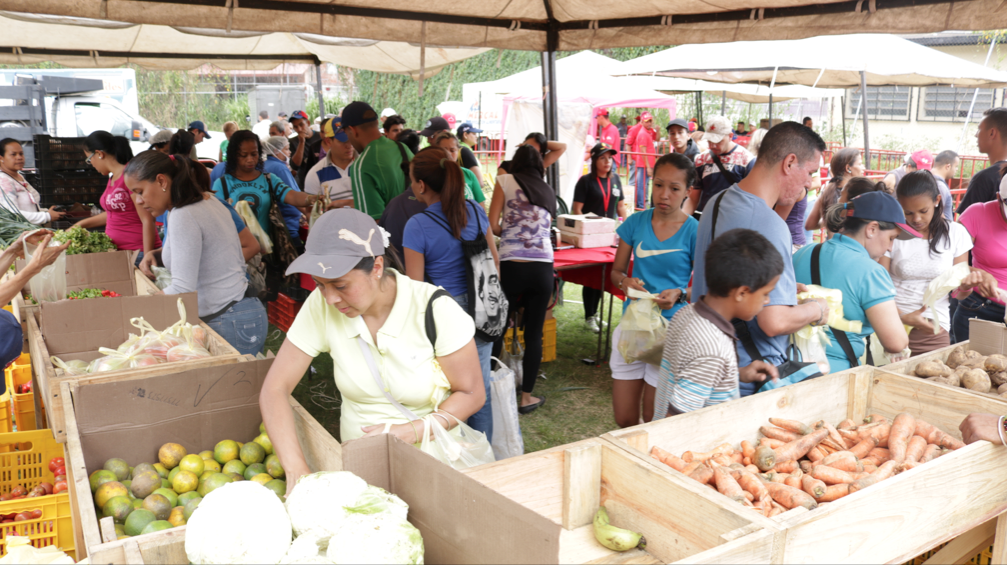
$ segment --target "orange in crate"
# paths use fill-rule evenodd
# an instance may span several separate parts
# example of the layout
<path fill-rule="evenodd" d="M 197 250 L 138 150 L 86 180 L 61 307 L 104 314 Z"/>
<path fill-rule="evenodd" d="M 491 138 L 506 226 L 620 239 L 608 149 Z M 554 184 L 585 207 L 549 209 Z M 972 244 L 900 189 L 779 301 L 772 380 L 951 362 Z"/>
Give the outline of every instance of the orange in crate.
<path fill-rule="evenodd" d="M 40 517 L 22 521 L 0 523 L 0 557 L 6 554 L 5 536 L 12 535 L 28 537 L 33 547 L 42 548 L 52 544 L 76 559 L 71 508 L 68 490 L 58 494 L 0 502 L 0 518 L 11 519 L 18 513 L 35 511 Z M 29 491 L 42 482 L 54 483 L 55 478 L 48 466 L 50 459 L 64 456 L 63 446 L 56 442 L 49 430 L 38 430 L 0 434 L 0 450 L 7 450 L 0 454 L 0 494 L 10 494 L 15 487 L 22 487 Z"/>

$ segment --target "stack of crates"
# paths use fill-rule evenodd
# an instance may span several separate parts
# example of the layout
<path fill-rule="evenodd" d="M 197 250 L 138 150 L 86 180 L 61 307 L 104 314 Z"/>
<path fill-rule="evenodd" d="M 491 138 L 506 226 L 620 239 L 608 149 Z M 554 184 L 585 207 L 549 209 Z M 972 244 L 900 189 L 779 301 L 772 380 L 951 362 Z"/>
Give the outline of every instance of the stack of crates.
<path fill-rule="evenodd" d="M 542 362 L 548 362 L 555 361 L 557 356 L 556 350 L 557 336 L 557 326 L 556 319 L 550 316 L 545 321 L 543 327 L 543 347 Z M 509 328 L 504 336 L 504 341 L 505 349 L 510 350 L 515 328 Z M 524 330 L 516 329 L 519 343 L 524 347 Z"/>
<path fill-rule="evenodd" d="M 276 300 L 267 304 L 268 316 L 269 322 L 285 333 L 288 331 L 301 307 L 302 303 L 295 300 L 286 294 L 279 292 Z"/>
<path fill-rule="evenodd" d="M 6 394 L 12 401 L 8 410 L 13 413 L 13 419 L 18 432 L 36 430 L 34 399 L 34 391 L 18 393 L 18 387 L 24 385 L 32 383 L 31 361 L 29 353 L 22 353 L 20 357 L 9 367 L 5 369 L 5 377 L 7 390 Z M 10 418 L 10 413 L 6 419 L 9 424 Z M 2 431 L 2 424 L 0 424 L 0 431 Z"/>
<path fill-rule="evenodd" d="M 52 137 L 48 135 L 35 135 L 34 139 L 35 165 L 37 172 L 30 182 L 39 193 L 42 208 L 54 205 L 70 205 L 76 203 L 97 204 L 108 183 L 108 178 L 95 170 L 86 160 L 86 137 L 70 138 Z"/>

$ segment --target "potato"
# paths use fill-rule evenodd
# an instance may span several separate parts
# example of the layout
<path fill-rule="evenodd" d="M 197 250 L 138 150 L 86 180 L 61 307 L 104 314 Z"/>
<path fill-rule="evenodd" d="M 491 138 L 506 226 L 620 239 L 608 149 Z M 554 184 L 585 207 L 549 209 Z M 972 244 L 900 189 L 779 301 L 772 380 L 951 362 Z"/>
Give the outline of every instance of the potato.
<path fill-rule="evenodd" d="M 1000 394 L 1004 394 L 1007 393 L 1007 384 L 1003 384 L 998 387 L 998 391 L 996 391 Z"/>
<path fill-rule="evenodd" d="M 986 357 L 981 355 L 980 357 L 967 360 L 960 366 L 965 366 L 971 369 L 980 369 L 985 371 L 985 365 Z"/>
<path fill-rule="evenodd" d="M 946 364 L 953 369 L 957 368 L 960 365 L 967 360 L 966 356 L 962 348 L 958 348 L 951 352 L 947 360 Z"/>
<path fill-rule="evenodd" d="M 925 361 L 916 366 L 915 373 L 917 376 L 924 377 L 936 377 L 944 375 L 944 364 L 939 361 L 934 361 Z"/>
<path fill-rule="evenodd" d="M 958 387 L 962 386 L 961 383 L 962 374 L 955 372 L 950 375 L 951 376 L 944 377 L 948 382 L 950 386 Z"/>
<path fill-rule="evenodd" d="M 984 364 L 984 369 L 991 374 L 1007 371 L 1007 356 L 995 354 L 987 357 L 987 358 Z"/>
<path fill-rule="evenodd" d="M 984 370 L 974 369 L 967 372 L 962 379 L 962 385 L 969 390 L 980 392 L 985 392 L 989 391 L 991 382 L 989 377 Z"/>
<path fill-rule="evenodd" d="M 965 355 L 967 359 L 972 360 L 978 359 L 984 356 L 977 351 L 971 350 L 965 352 Z"/>
<path fill-rule="evenodd" d="M 1003 371 L 999 372 L 989 372 L 990 377 L 993 384 L 998 387 L 1006 383 L 1007 383 L 1007 371 Z"/>

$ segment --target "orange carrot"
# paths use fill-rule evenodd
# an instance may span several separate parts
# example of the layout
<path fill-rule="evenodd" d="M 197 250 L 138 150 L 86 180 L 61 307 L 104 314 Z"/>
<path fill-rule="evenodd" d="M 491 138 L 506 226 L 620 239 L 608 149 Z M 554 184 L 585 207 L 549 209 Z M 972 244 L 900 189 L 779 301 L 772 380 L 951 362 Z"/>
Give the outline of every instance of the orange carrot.
<path fill-rule="evenodd" d="M 688 451 L 684 453 L 682 457 L 683 461 L 689 463 L 695 460 L 705 461 L 711 459 L 717 455 L 733 453 L 734 450 L 730 444 L 725 443 L 717 447 L 711 451 L 705 453 Z"/>
<path fill-rule="evenodd" d="M 774 450 L 767 446 L 760 446 L 756 451 L 753 460 L 754 464 L 762 471 L 767 471 L 773 468 L 776 463 L 776 454 Z"/>
<path fill-rule="evenodd" d="M 876 447 L 877 441 L 872 437 L 868 437 L 857 444 L 848 451 L 859 459 L 861 459 L 868 455 L 869 452 Z"/>
<path fill-rule="evenodd" d="M 741 462 L 743 466 L 746 466 L 751 465 L 751 459 L 748 457 L 744 457 Z"/>
<path fill-rule="evenodd" d="M 775 427 L 769 426 L 761 426 L 758 431 L 765 437 L 779 440 L 785 442 L 790 442 L 802 437 L 801 435 L 790 431 Z"/>
<path fill-rule="evenodd" d="M 938 445 L 934 444 L 928 444 L 923 454 L 919 459 L 919 463 L 926 463 L 938 457 L 942 454 L 942 447 Z"/>
<path fill-rule="evenodd" d="M 862 472 L 863 468 L 854 455 L 850 452 L 838 452 L 829 456 L 822 460 L 821 465 L 828 466 L 840 470 L 846 471 L 851 473 Z"/>
<path fill-rule="evenodd" d="M 795 474 L 791 474 L 786 480 L 785 478 L 784 484 L 798 489 L 802 489 L 802 477 Z"/>
<path fill-rule="evenodd" d="M 780 483 L 771 482 L 766 484 L 767 489 L 774 500 L 786 509 L 792 509 L 798 507 L 803 507 L 812 510 L 817 507 L 817 503 L 813 497 L 802 490 Z"/>
<path fill-rule="evenodd" d="M 781 514 L 783 513 L 783 510 L 779 508 L 775 507 L 773 507 L 768 514 L 767 517 L 771 518 Z"/>
<path fill-rule="evenodd" d="M 750 464 L 745 466 L 745 470 L 754 475 L 758 475 L 761 471 L 754 464 Z"/>
<path fill-rule="evenodd" d="M 713 484 L 712 481 L 714 477 L 714 470 L 708 465 L 701 462 L 700 464 L 689 476 L 701 483 L 708 483 Z"/>
<path fill-rule="evenodd" d="M 839 430 L 850 430 L 856 427 L 856 423 L 851 419 L 846 419 L 835 427 Z"/>
<path fill-rule="evenodd" d="M 857 476 L 849 472 L 823 465 L 819 465 L 813 469 L 812 475 L 814 478 L 820 480 L 829 485 L 833 484 L 850 483 L 857 480 Z"/>
<path fill-rule="evenodd" d="M 850 484 L 850 493 L 856 492 L 863 489 L 878 483 L 892 476 L 899 463 L 894 460 L 890 460 L 877 469 L 874 473 L 860 478 Z"/>
<path fill-rule="evenodd" d="M 694 461 L 687 464 L 681 471 L 684 475 L 690 476 L 694 471 L 700 467 L 704 463 L 701 461 Z"/>
<path fill-rule="evenodd" d="M 744 492 L 741 486 L 725 468 L 721 467 L 717 467 L 713 470 L 714 476 L 715 484 L 719 492 L 741 504 L 745 499 Z"/>
<path fill-rule="evenodd" d="M 962 442 L 929 423 L 917 420 L 917 427 L 915 431 L 915 435 L 919 435 L 928 441 L 928 443 L 936 444 L 948 449 L 953 450 L 959 449 L 965 445 Z M 926 432 L 926 436 L 922 435 Z"/>
<path fill-rule="evenodd" d="M 755 500 L 754 495 L 747 491 L 743 491 L 743 495 L 748 502 L 750 503 L 754 501 Z"/>
<path fill-rule="evenodd" d="M 892 424 L 889 439 L 889 448 L 892 460 L 900 464 L 905 460 L 907 451 L 909 438 L 914 434 L 916 427 L 916 420 L 911 414 L 905 413 L 900 413 L 895 419 Z"/>
<path fill-rule="evenodd" d="M 773 472 L 772 475 L 771 482 L 785 484 L 786 480 L 791 475 L 787 473 L 777 473 Z"/>
<path fill-rule="evenodd" d="M 866 465 L 870 464 L 871 465 L 877 466 L 882 462 L 873 456 L 869 456 L 863 458 L 859 460 L 861 464 Z"/>
<path fill-rule="evenodd" d="M 872 473 L 876 471 L 878 467 L 878 465 L 872 462 L 865 462 L 861 461 L 861 465 L 864 473 Z"/>
<path fill-rule="evenodd" d="M 826 456 L 845 449 L 837 449 L 829 445 L 821 444 L 817 446 L 820 452 Z"/>
<path fill-rule="evenodd" d="M 754 507 L 761 512 L 764 516 L 769 517 L 771 512 L 774 508 L 772 504 L 772 499 L 767 493 L 764 498 L 758 499 L 754 502 Z"/>
<path fill-rule="evenodd" d="M 828 486 L 822 496 L 816 499 L 819 502 L 831 502 L 850 494 L 851 489 L 849 484 L 836 484 L 834 485 Z"/>
<path fill-rule="evenodd" d="M 772 470 L 778 473 L 786 473 L 790 474 L 799 469 L 799 465 L 797 461 L 789 461 L 777 464 Z"/>
<path fill-rule="evenodd" d="M 743 456 L 749 458 L 753 458 L 755 451 L 755 447 L 752 443 L 747 440 L 743 440 L 740 445 Z"/>
<path fill-rule="evenodd" d="M 843 439 L 849 441 L 853 441 L 857 442 L 861 441 L 860 435 L 857 430 L 853 429 L 839 429 L 838 432 Z"/>
<path fill-rule="evenodd" d="M 914 463 L 919 461 L 927 447 L 927 440 L 918 436 L 912 436 L 908 443 L 906 454 L 905 461 Z"/>
<path fill-rule="evenodd" d="M 743 463 L 744 457 L 741 452 L 736 452 L 730 456 L 732 462 L 737 463 Z"/>
<path fill-rule="evenodd" d="M 806 459 L 805 459 L 800 462 L 800 467 L 803 473 L 810 474 L 813 468 L 812 462 Z"/>
<path fill-rule="evenodd" d="M 863 420 L 865 424 L 886 422 L 888 421 L 886 417 L 876 414 L 871 414 Z"/>
<path fill-rule="evenodd" d="M 682 471 L 688 464 L 680 458 L 671 453 L 664 450 L 659 447 L 654 446 L 651 451 L 651 456 L 655 459 L 669 466 L 678 471 Z"/>
<path fill-rule="evenodd" d="M 758 447 L 766 446 L 774 449 L 778 447 L 786 444 L 786 442 L 770 438 L 761 438 L 758 443 Z M 754 460 L 754 454 L 753 457 Z"/>
<path fill-rule="evenodd" d="M 757 450 L 756 465 L 765 470 L 776 466 L 778 463 L 798 460 L 805 456 L 810 450 L 821 442 L 824 438 L 828 436 L 828 430 L 823 428 L 784 445 L 772 451 L 772 457 L 761 448 Z"/>
<path fill-rule="evenodd" d="M 762 499 L 767 497 L 768 493 L 763 485 L 763 483 L 758 477 L 747 470 L 739 470 L 731 474 L 742 488 L 753 495 L 756 500 Z"/>
<path fill-rule="evenodd" d="M 717 465 L 724 466 L 729 465 L 734 462 L 730 455 L 720 454 L 708 460 L 708 462 L 711 462 Z"/>
<path fill-rule="evenodd" d="M 877 459 L 879 464 L 883 463 L 891 458 L 890 454 L 890 450 L 886 448 L 877 447 L 869 451 L 868 456 L 873 457 Z"/>
<path fill-rule="evenodd" d="M 825 455 L 821 450 L 819 446 L 817 446 L 808 451 L 807 457 L 810 461 L 815 462 L 824 459 Z"/>
<path fill-rule="evenodd" d="M 805 424 L 799 421 L 776 418 L 769 418 L 769 422 L 774 425 L 785 430 L 798 434 L 802 436 L 812 432 L 812 428 Z"/>
<path fill-rule="evenodd" d="M 837 429 L 833 426 L 827 422 L 823 422 L 823 427 L 829 431 L 829 435 L 828 437 L 832 442 L 841 447 L 846 445 L 843 439 L 839 434 Z"/>
<path fill-rule="evenodd" d="M 823 482 L 808 475 L 802 476 L 802 489 L 817 500 L 826 492 L 827 485 Z"/>

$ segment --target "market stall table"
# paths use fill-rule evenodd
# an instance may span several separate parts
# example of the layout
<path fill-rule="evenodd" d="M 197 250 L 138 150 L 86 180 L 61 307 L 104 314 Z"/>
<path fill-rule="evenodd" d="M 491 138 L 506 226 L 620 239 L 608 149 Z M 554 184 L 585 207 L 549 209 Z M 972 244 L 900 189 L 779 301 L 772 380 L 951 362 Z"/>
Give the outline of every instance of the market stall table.
<path fill-rule="evenodd" d="M 613 300 L 615 296 L 625 301 L 625 296 L 622 290 L 611 283 L 610 276 L 616 253 L 616 247 L 604 247 L 602 248 L 575 248 L 556 250 L 554 254 L 554 268 L 563 280 L 609 293 L 608 322 L 604 331 L 599 333 L 596 357 L 591 363 L 603 363 L 611 347 L 611 327 Z M 604 319 L 604 300 L 602 299 L 599 311 L 599 320 Z M 604 333 L 604 350 L 602 344 L 603 333 Z"/>

